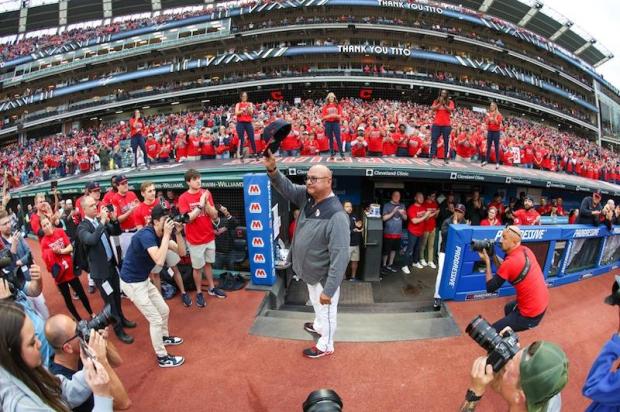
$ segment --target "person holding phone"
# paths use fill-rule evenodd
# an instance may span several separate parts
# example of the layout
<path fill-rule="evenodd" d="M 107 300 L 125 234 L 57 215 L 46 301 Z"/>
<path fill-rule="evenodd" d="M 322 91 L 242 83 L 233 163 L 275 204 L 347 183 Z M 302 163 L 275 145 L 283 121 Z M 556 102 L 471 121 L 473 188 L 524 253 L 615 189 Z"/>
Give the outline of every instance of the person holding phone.
<path fill-rule="evenodd" d="M 134 158 L 134 163 L 133 167 L 137 169 L 138 168 L 137 157 L 137 150 L 139 146 L 142 151 L 145 165 L 150 170 L 150 166 L 146 146 L 145 138 L 144 136 L 146 125 L 143 119 L 139 110 L 135 110 L 132 116 L 129 121 L 130 128 L 131 146 L 133 152 Z"/>
<path fill-rule="evenodd" d="M 185 360 L 182 356 L 175 356 L 168 353 L 166 349 L 167 345 L 179 345 L 184 342 L 182 338 L 170 335 L 168 325 L 169 309 L 160 292 L 152 282 L 152 278 L 158 275 L 165 263 L 167 252 L 172 251 L 183 257 L 186 253 L 182 230 L 182 224 L 173 222 L 168 213 L 161 205 L 156 205 L 152 210 L 149 224 L 137 232 L 132 238 L 122 265 L 120 276 L 121 289 L 148 321 L 151 343 L 156 354 L 158 365 L 163 368 L 168 368 L 181 366 Z M 170 239 L 174 231 L 176 235 L 177 242 Z"/>
<path fill-rule="evenodd" d="M 86 401 L 89 396 L 94 395 L 94 403 L 93 412 L 108 412 L 113 410 L 113 401 L 110 388 L 110 379 L 105 367 L 97 360 L 89 358 L 82 352 L 81 358 L 85 368 L 68 379 L 61 375 L 53 375 L 46 369 L 40 352 L 41 344 L 37 336 L 32 322 L 20 307 L 12 302 L 0 299 L 0 347 L 6 348 L 8 354 L 0 357 L 0 409 L 7 412 L 34 411 L 58 411 L 67 412 Z"/>

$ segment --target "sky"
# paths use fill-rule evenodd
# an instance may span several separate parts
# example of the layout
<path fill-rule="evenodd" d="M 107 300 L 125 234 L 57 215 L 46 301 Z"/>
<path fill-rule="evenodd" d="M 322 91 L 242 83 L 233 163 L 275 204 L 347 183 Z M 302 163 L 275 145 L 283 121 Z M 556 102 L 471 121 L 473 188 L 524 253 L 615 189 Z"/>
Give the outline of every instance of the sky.
<path fill-rule="evenodd" d="M 597 68 L 596 71 L 603 75 L 605 79 L 620 90 L 620 33 L 618 27 L 618 23 L 620 20 L 620 0 L 596 0 L 588 2 L 581 0 L 543 0 L 544 4 L 554 9 L 565 16 L 588 33 L 615 55 L 615 57 Z"/>

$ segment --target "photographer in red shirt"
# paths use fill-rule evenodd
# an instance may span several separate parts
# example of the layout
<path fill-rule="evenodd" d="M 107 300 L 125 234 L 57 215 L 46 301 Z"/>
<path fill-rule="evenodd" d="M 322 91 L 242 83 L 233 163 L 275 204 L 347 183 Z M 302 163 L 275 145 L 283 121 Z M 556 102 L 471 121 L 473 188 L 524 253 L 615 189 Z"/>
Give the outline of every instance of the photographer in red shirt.
<path fill-rule="evenodd" d="M 549 294 L 543 273 L 534 254 L 528 247 L 521 245 L 522 234 L 520 229 L 516 226 L 510 226 L 503 230 L 500 245 L 505 254 L 503 261 L 496 253 L 493 257 L 498 273 L 492 275 L 490 257 L 485 249 L 478 253 L 486 266 L 485 275 L 487 293 L 495 293 L 507 280 L 516 289 L 516 300 L 506 304 L 504 309 L 505 317 L 496 322 L 492 326 L 498 333 L 506 327 L 510 327 L 516 332 L 530 329 L 536 327 L 542 319 L 549 304 Z"/>
<path fill-rule="evenodd" d="M 431 130 L 431 148 L 428 162 L 431 162 L 437 152 L 437 142 L 439 137 L 442 136 L 444 144 L 444 162 L 448 164 L 449 148 L 449 142 L 451 130 L 451 114 L 455 109 L 454 102 L 449 98 L 447 90 L 442 90 L 439 97 L 434 101 L 431 107 L 432 110 L 435 114 Z"/>

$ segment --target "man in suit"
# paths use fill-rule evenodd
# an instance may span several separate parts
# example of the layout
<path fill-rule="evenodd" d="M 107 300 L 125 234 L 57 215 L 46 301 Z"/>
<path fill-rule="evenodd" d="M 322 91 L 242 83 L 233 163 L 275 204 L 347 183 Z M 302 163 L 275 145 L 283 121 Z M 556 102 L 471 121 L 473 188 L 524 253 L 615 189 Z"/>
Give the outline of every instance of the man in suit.
<path fill-rule="evenodd" d="M 91 275 L 104 301 L 111 305 L 112 313 L 116 320 L 114 330 L 119 340 L 127 344 L 133 343 L 134 339 L 125 333 L 124 328 L 134 328 L 136 324 L 126 319 L 122 313 L 120 283 L 113 252 L 109 237 L 122 233 L 115 214 L 111 212 L 111 219 L 106 208 L 102 208 L 98 215 L 97 210 L 97 201 L 88 195 L 82 198 L 82 207 L 85 217 L 78 226 L 78 236 L 85 249 Z"/>

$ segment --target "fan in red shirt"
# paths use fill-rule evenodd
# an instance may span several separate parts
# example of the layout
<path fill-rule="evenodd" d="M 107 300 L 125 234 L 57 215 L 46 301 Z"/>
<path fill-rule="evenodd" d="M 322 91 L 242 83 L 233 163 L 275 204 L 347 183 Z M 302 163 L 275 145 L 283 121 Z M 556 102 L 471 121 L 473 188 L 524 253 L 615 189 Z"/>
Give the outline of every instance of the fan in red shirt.
<path fill-rule="evenodd" d="M 297 156 L 300 154 L 301 146 L 300 133 L 298 129 L 294 127 L 290 132 L 283 140 L 280 146 L 280 149 L 282 156 Z"/>
<path fill-rule="evenodd" d="M 185 181 L 189 189 L 179 197 L 178 205 L 180 213 L 187 214 L 189 221 L 185 226 L 185 230 L 193 271 L 194 283 L 198 292 L 196 298 L 197 305 L 201 307 L 205 305 L 201 289 L 203 270 L 206 275 L 209 286 L 208 294 L 222 298 L 226 298 L 225 293 L 214 287 L 212 265 L 215 261 L 215 235 L 212 220 L 218 217 L 218 212 L 215 208 L 212 195 L 209 190 L 202 189 L 200 173 L 194 169 L 188 169 L 185 174 Z"/>
<path fill-rule="evenodd" d="M 148 159 L 146 146 L 144 136 L 146 132 L 145 129 L 145 122 L 141 115 L 140 110 L 135 110 L 132 116 L 129 121 L 130 126 L 131 146 L 134 156 L 134 166 L 136 169 L 138 165 L 137 160 L 137 150 L 139 146 L 143 153 L 144 163 L 147 168 L 150 168 Z"/>
<path fill-rule="evenodd" d="M 409 155 L 408 150 L 409 136 L 407 136 L 406 130 L 407 126 L 404 124 L 399 124 L 398 131 L 391 134 L 391 138 L 394 140 L 396 147 L 396 155 L 400 157 L 408 157 Z"/>
<path fill-rule="evenodd" d="M 495 102 L 491 102 L 485 117 L 485 122 L 487 127 L 486 154 L 484 161 L 482 162 L 482 166 L 485 166 L 488 162 L 492 160 L 490 155 L 492 145 L 494 145 L 495 152 L 496 169 L 499 169 L 500 147 L 500 136 L 503 118 L 503 117 L 499 111 Z"/>
<path fill-rule="evenodd" d="M 199 160 L 201 156 L 201 139 L 197 133 L 195 129 L 190 130 L 187 142 L 187 160 L 191 161 L 195 160 Z"/>
<path fill-rule="evenodd" d="M 329 152 L 329 142 L 327 138 L 323 129 L 319 127 L 315 129 L 315 138 L 320 154 L 325 154 Z"/>
<path fill-rule="evenodd" d="M 400 134 L 396 130 L 394 124 L 389 124 L 389 131 L 388 135 L 384 138 L 383 145 L 383 155 L 392 157 L 396 155 L 399 139 L 400 141 Z"/>
<path fill-rule="evenodd" d="M 408 154 L 411 157 L 418 157 L 422 150 L 425 143 L 424 142 L 417 130 L 409 137 L 407 144 Z"/>
<path fill-rule="evenodd" d="M 488 208 L 487 214 L 487 218 L 481 220 L 480 225 L 481 226 L 500 226 L 501 224 L 501 220 L 498 215 L 498 211 L 496 207 L 492 206 Z"/>
<path fill-rule="evenodd" d="M 199 140 L 200 156 L 201 159 L 215 159 L 216 155 L 215 138 L 212 134 L 210 130 L 205 130 Z"/>
<path fill-rule="evenodd" d="M 419 263 L 420 257 L 420 245 L 426 226 L 426 222 L 430 217 L 432 212 L 428 211 L 424 202 L 424 195 L 419 191 L 415 196 L 415 202 L 407 209 L 408 223 L 407 227 L 408 231 L 408 239 L 407 256 L 408 264 L 401 269 L 406 274 L 410 274 L 409 266 L 421 269 L 424 267 Z"/>
<path fill-rule="evenodd" d="M 497 268 L 497 274 L 493 275 L 491 271 L 491 262 L 486 250 L 478 253 L 486 265 L 485 277 L 487 293 L 494 293 L 507 281 L 516 289 L 516 300 L 509 303 L 504 307 L 505 317 L 491 325 L 499 333 L 506 327 L 511 327 L 513 331 L 522 331 L 536 327 L 543 318 L 549 303 L 549 294 L 543 273 L 534 253 L 526 246 L 521 245 L 522 234 L 520 229 L 516 226 L 510 226 L 503 230 L 500 244 L 506 258 L 502 261 L 498 256 L 494 254 L 494 261 Z"/>
<path fill-rule="evenodd" d="M 439 213 L 439 206 L 436 200 L 437 193 L 432 191 L 426 199 L 424 203 L 427 212 L 430 213 L 428 218 L 425 222 L 424 233 L 421 246 L 420 247 L 421 252 L 420 255 L 420 263 L 424 266 L 429 266 L 433 269 L 437 269 L 434 260 L 434 250 L 436 227 L 436 218 Z M 425 254 L 427 258 L 425 260 Z"/>
<path fill-rule="evenodd" d="M 87 296 L 78 278 L 74 275 L 72 255 L 73 249 L 71 242 L 63 229 L 55 228 L 47 217 L 43 217 L 41 221 L 43 236 L 40 241 L 41 253 L 47 269 L 52 275 L 56 284 L 62 295 L 68 309 L 77 321 L 82 320 L 73 303 L 69 286 L 76 292 L 87 312 L 90 317 L 95 316 Z"/>
<path fill-rule="evenodd" d="M 476 143 L 472 134 L 470 130 L 466 130 L 466 131 L 458 136 L 456 140 L 456 146 L 457 160 L 464 161 L 469 161 L 476 152 Z"/>
<path fill-rule="evenodd" d="M 158 162 L 160 162 L 164 163 L 169 161 L 171 150 L 172 152 L 172 146 L 169 138 L 165 137 L 161 145 L 160 150 L 157 157 Z"/>
<path fill-rule="evenodd" d="M 527 226 L 540 224 L 540 215 L 533 207 L 533 200 L 530 196 L 526 196 L 523 203 L 525 208 L 517 210 L 513 213 L 514 219 L 514 224 Z"/>
<path fill-rule="evenodd" d="M 435 114 L 431 130 L 431 147 L 428 161 L 430 162 L 435 156 L 437 152 L 437 141 L 440 136 L 443 136 L 445 156 L 444 157 L 444 162 L 448 164 L 449 146 L 449 142 L 451 130 L 451 114 L 455 109 L 454 102 L 449 98 L 447 90 L 441 90 L 440 95 L 432 104 L 431 109 Z"/>
<path fill-rule="evenodd" d="M 236 130 L 238 138 L 240 141 L 239 148 L 241 152 L 237 154 L 239 158 L 245 158 L 245 152 L 242 152 L 245 146 L 245 136 L 247 136 L 254 154 L 259 158 L 255 141 L 255 131 L 252 123 L 254 111 L 254 105 L 248 101 L 248 96 L 246 92 L 242 92 L 240 96 L 241 101 L 235 105 L 236 126 Z"/>
<path fill-rule="evenodd" d="M 366 129 L 365 136 L 368 143 L 368 156 L 373 157 L 381 157 L 383 154 L 384 132 L 378 125 L 378 118 L 374 117 L 372 121 L 372 125 Z"/>
<path fill-rule="evenodd" d="M 358 134 L 356 139 L 352 140 L 351 145 L 351 153 L 352 157 L 365 157 L 367 153 L 367 148 L 368 144 L 364 137 L 364 130 L 361 125 L 358 129 Z"/>
<path fill-rule="evenodd" d="M 126 232 L 131 232 L 136 230 L 136 225 L 133 214 L 139 203 L 137 196 L 131 191 L 129 191 L 127 177 L 123 175 L 116 176 L 115 182 L 117 185 L 118 191 L 112 199 L 112 205 L 114 206 L 116 214 L 122 230 Z"/>
<path fill-rule="evenodd" d="M 149 133 L 147 138 L 146 145 L 147 155 L 150 161 L 153 162 L 157 160 L 160 150 L 161 147 L 157 140 L 154 137 L 152 133 Z"/>
<path fill-rule="evenodd" d="M 342 160 L 344 156 L 341 137 L 340 121 L 342 116 L 342 108 L 337 101 L 334 93 L 330 92 L 327 96 L 325 104 L 322 109 L 322 119 L 324 123 L 325 133 L 329 141 L 330 158 L 333 158 L 335 151 L 338 151 Z M 337 148 L 333 148 L 335 144 Z"/>
<path fill-rule="evenodd" d="M 307 131 L 303 131 L 303 145 L 300 153 L 304 156 L 313 156 L 319 154 L 318 146 L 315 139 L 314 139 L 313 135 L 309 135 Z"/>
<path fill-rule="evenodd" d="M 505 208 L 505 207 L 502 201 L 502 195 L 499 193 L 495 193 L 493 196 L 493 200 L 489 203 L 488 208 L 493 207 L 497 209 L 498 213 L 500 216 L 504 214 Z"/>
<path fill-rule="evenodd" d="M 186 133 L 182 128 L 177 131 L 177 136 L 175 140 L 174 149 L 175 147 L 176 161 L 181 162 L 187 160 L 187 144 Z"/>
<path fill-rule="evenodd" d="M 546 198 L 545 197 L 541 197 L 539 207 L 536 208 L 537 212 L 541 215 L 545 215 L 549 213 L 551 209 L 551 205 L 548 203 Z"/>

